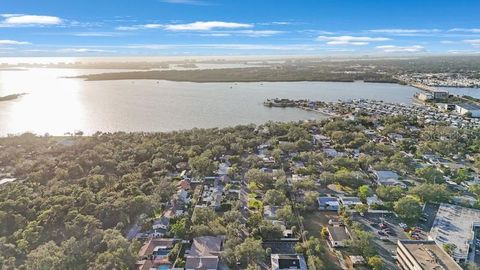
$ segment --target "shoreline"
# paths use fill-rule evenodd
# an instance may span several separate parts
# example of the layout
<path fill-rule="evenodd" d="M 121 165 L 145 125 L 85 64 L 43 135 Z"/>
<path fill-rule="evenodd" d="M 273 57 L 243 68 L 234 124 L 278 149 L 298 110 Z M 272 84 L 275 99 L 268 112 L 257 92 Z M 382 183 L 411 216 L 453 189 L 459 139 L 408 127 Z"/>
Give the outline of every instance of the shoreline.
<path fill-rule="evenodd" d="M 5 96 L 0 97 L 0 102 L 15 100 L 27 94 L 28 93 L 20 93 L 16 94 L 12 94 Z"/>

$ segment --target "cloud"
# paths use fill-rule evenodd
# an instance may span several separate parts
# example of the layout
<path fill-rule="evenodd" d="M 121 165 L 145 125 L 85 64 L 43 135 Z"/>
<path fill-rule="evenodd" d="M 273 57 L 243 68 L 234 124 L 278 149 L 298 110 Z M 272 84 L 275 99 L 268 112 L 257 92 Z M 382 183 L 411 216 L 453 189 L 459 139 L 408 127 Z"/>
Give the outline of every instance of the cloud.
<path fill-rule="evenodd" d="M 480 39 L 474 39 L 472 40 L 463 40 L 462 42 L 469 44 L 475 47 L 480 47 Z"/>
<path fill-rule="evenodd" d="M 463 32 L 476 33 L 480 33 L 480 29 L 478 28 L 454 28 L 447 31 L 450 32 Z"/>
<path fill-rule="evenodd" d="M 198 21 L 193 23 L 183 24 L 173 24 L 165 25 L 163 29 L 170 31 L 208 31 L 218 29 L 231 29 L 246 28 L 250 28 L 254 26 L 252 24 L 238 23 L 234 22 L 212 21 Z"/>
<path fill-rule="evenodd" d="M 315 39 L 318 41 L 327 41 L 326 44 L 331 45 L 343 45 L 362 46 L 367 45 L 371 42 L 378 42 L 391 40 L 390 38 L 380 37 L 376 37 L 354 36 L 319 36 Z"/>
<path fill-rule="evenodd" d="M 59 52 L 68 53 L 103 53 L 114 52 L 116 51 L 108 50 L 99 49 L 83 48 L 67 48 L 59 50 L 58 50 Z"/>
<path fill-rule="evenodd" d="M 150 29 L 161 29 L 169 31 L 209 31 L 223 29 L 233 29 L 250 28 L 254 26 L 253 24 L 238 23 L 234 22 L 212 21 L 198 21 L 193 23 L 181 24 L 160 24 L 154 23 L 129 26 L 120 26 L 115 29 L 118 31 L 130 31 Z"/>
<path fill-rule="evenodd" d="M 480 54 L 480 51 L 466 50 L 449 50 L 448 53 L 451 54 Z"/>
<path fill-rule="evenodd" d="M 0 25 L 3 27 L 29 26 L 36 26 L 57 25 L 62 24 L 63 20 L 61 18 L 53 16 L 34 15 L 14 14 L 3 14 L 0 16 L 4 17 L 4 20 L 0 22 Z"/>
<path fill-rule="evenodd" d="M 367 30 L 370 32 L 374 33 L 378 33 L 394 35 L 401 35 L 406 36 L 422 34 L 437 33 L 442 31 L 438 29 L 374 29 L 372 30 Z"/>
<path fill-rule="evenodd" d="M 210 4 L 204 1 L 196 0 L 161 0 L 161 2 L 172 4 L 176 4 L 193 5 L 208 5 Z"/>
<path fill-rule="evenodd" d="M 123 35 L 125 33 L 113 32 L 82 32 L 78 33 L 73 33 L 73 36 L 84 37 L 114 37 Z"/>
<path fill-rule="evenodd" d="M 271 30 L 241 30 L 237 31 L 233 31 L 229 33 L 235 34 L 242 35 L 250 37 L 265 37 L 277 35 L 284 33 L 283 31 Z"/>
<path fill-rule="evenodd" d="M 386 45 L 382 46 L 376 46 L 377 49 L 383 50 L 383 52 L 390 53 L 413 53 L 426 51 L 424 47 L 420 45 L 406 46 Z"/>
<path fill-rule="evenodd" d="M 181 48 L 186 49 L 206 49 L 210 50 L 213 49 L 236 50 L 263 50 L 286 51 L 313 51 L 321 49 L 318 45 L 310 44 L 290 44 L 286 45 L 266 44 L 139 44 L 135 45 L 129 45 L 125 47 L 131 49 L 137 49 L 160 50 L 168 50 Z"/>
<path fill-rule="evenodd" d="M 0 45 L 29 45 L 32 43 L 28 42 L 20 41 L 10 40 L 0 40 Z"/>

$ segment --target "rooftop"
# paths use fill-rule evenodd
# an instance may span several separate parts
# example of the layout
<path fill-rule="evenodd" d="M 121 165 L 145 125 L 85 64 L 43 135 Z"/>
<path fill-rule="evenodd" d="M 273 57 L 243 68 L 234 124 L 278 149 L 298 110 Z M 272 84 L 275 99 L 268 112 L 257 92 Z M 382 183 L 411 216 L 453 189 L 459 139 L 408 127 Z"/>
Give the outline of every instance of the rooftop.
<path fill-rule="evenodd" d="M 449 204 L 441 204 L 436 215 L 433 225 L 429 234 L 430 238 L 434 240 L 439 246 L 448 243 L 458 246 L 453 256 L 458 257 L 467 258 L 469 249 L 470 241 L 473 240 L 473 225 L 480 222 L 480 210 L 473 209 Z"/>
<path fill-rule="evenodd" d="M 374 173 L 376 176 L 378 180 L 386 180 L 393 179 L 397 180 L 399 177 L 399 176 L 396 172 L 392 171 L 382 170 L 384 171 L 374 171 Z"/>
<path fill-rule="evenodd" d="M 413 256 L 417 263 L 421 265 L 423 269 L 437 269 L 454 270 L 458 270 L 462 269 L 448 254 L 433 241 L 427 241 L 405 240 L 400 240 L 398 243 L 399 246 L 402 246 Z"/>
<path fill-rule="evenodd" d="M 302 255 L 292 254 L 272 254 L 271 257 L 272 270 L 291 269 L 296 269 L 307 270 L 307 268 L 305 260 L 303 256 Z"/>
<path fill-rule="evenodd" d="M 330 235 L 334 241 L 342 241 L 346 240 L 350 238 L 347 232 L 346 227 L 342 226 L 328 226 L 327 229 Z"/>
<path fill-rule="evenodd" d="M 480 110 L 480 106 L 477 105 L 472 103 L 463 103 L 461 104 L 457 104 L 457 106 L 461 107 L 467 110 Z"/>

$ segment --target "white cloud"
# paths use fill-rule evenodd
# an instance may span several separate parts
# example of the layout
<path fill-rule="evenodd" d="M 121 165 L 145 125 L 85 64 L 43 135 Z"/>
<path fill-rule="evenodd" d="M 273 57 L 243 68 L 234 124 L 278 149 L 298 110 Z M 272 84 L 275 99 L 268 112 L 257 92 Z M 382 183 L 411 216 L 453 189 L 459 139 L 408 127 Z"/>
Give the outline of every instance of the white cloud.
<path fill-rule="evenodd" d="M 397 35 L 411 35 L 418 34 L 437 33 L 442 31 L 438 29 L 374 29 L 368 31 L 374 33 L 379 33 Z"/>
<path fill-rule="evenodd" d="M 380 37 L 376 37 L 354 36 L 318 36 L 316 40 L 321 41 L 327 41 L 326 44 L 331 45 L 345 45 L 362 46 L 367 45 L 371 42 L 378 42 L 391 40 L 390 38 Z"/>
<path fill-rule="evenodd" d="M 480 51 L 466 50 L 449 50 L 448 53 L 453 54 L 480 54 Z"/>
<path fill-rule="evenodd" d="M 165 26 L 161 24 L 144 24 L 146 25 L 141 25 L 141 27 L 148 29 L 155 29 L 162 28 Z"/>
<path fill-rule="evenodd" d="M 265 37 L 272 36 L 284 33 L 283 31 L 271 30 L 241 30 L 237 31 L 233 31 L 229 33 L 242 35 L 250 37 Z"/>
<path fill-rule="evenodd" d="M 137 26 L 121 26 L 114 28 L 119 31 L 132 31 L 137 30 L 141 27 Z"/>
<path fill-rule="evenodd" d="M 116 51 L 108 50 L 99 49 L 83 48 L 67 48 L 59 50 L 59 52 L 70 53 L 101 53 L 114 52 Z"/>
<path fill-rule="evenodd" d="M 284 31 L 270 30 L 240 30 L 236 31 L 214 31 L 200 34 L 200 36 L 208 36 L 219 37 L 236 36 L 257 37 L 267 37 L 277 35 L 284 33 L 286 33 Z"/>
<path fill-rule="evenodd" d="M 198 21 L 193 23 L 183 24 L 173 24 L 165 25 L 163 29 L 170 31 L 208 31 L 218 29 L 231 29 L 246 28 L 250 28 L 254 26 L 252 24 L 238 23 L 234 22 L 212 21 Z"/>
<path fill-rule="evenodd" d="M 480 28 L 454 28 L 447 31 L 450 32 L 463 32 L 476 33 L 480 33 Z"/>
<path fill-rule="evenodd" d="M 0 40 L 0 45 L 29 45 L 32 43 L 22 41 L 8 40 Z"/>
<path fill-rule="evenodd" d="M 77 33 L 73 33 L 73 36 L 84 37 L 111 37 L 120 36 L 125 33 L 113 32 L 81 32 Z"/>
<path fill-rule="evenodd" d="M 139 44 L 137 45 L 131 45 L 124 47 L 130 49 L 137 49 L 160 50 L 166 50 L 182 48 L 187 49 L 214 49 L 237 50 L 264 50 L 287 51 L 313 51 L 323 49 L 317 45 L 311 44 L 290 44 L 286 45 L 266 44 L 187 44 Z"/>
<path fill-rule="evenodd" d="M 383 50 L 383 52 L 390 53 L 403 53 L 401 52 L 408 53 L 413 53 L 426 51 L 424 47 L 420 45 L 406 46 L 386 45 L 383 46 L 376 46 L 377 49 Z"/>
<path fill-rule="evenodd" d="M 121 31 L 132 31 L 146 29 L 161 29 L 169 31 L 209 31 L 223 29 L 234 29 L 249 28 L 253 27 L 253 24 L 238 23 L 234 22 L 212 21 L 198 21 L 193 23 L 183 24 L 160 24 L 154 23 L 129 26 L 120 26 L 115 29 Z"/>
<path fill-rule="evenodd" d="M 4 27 L 27 26 L 33 26 L 37 25 L 41 26 L 50 25 L 60 25 L 63 21 L 61 18 L 53 16 L 34 15 L 14 14 L 2 14 L 1 16 L 5 18 L 0 24 L 0 25 Z"/>
<path fill-rule="evenodd" d="M 475 47 L 480 47 L 480 39 L 473 39 L 471 40 L 463 40 L 463 42 L 471 45 Z"/>

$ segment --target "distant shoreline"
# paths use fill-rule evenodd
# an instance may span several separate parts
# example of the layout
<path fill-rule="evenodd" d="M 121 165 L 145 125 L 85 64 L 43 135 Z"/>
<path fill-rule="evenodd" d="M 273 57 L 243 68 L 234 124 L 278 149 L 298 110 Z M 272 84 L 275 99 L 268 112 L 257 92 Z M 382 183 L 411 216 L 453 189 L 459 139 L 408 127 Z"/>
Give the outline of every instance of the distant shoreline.
<path fill-rule="evenodd" d="M 261 68 L 230 68 L 226 69 L 213 69 L 191 70 L 167 70 L 119 72 L 85 75 L 69 78 L 79 78 L 89 81 L 126 80 L 161 80 L 183 82 L 210 83 L 229 83 L 252 82 L 298 82 L 302 81 L 319 82 L 349 82 L 362 81 L 372 83 L 400 83 L 399 81 L 388 76 L 376 74 L 348 74 L 338 73 L 318 72 L 314 70 L 301 70 L 283 69 Z"/>
<path fill-rule="evenodd" d="M 5 101 L 9 101 L 17 99 L 22 96 L 27 94 L 25 93 L 21 93 L 17 94 L 13 94 L 1 97 L 0 98 L 0 102 Z"/>

